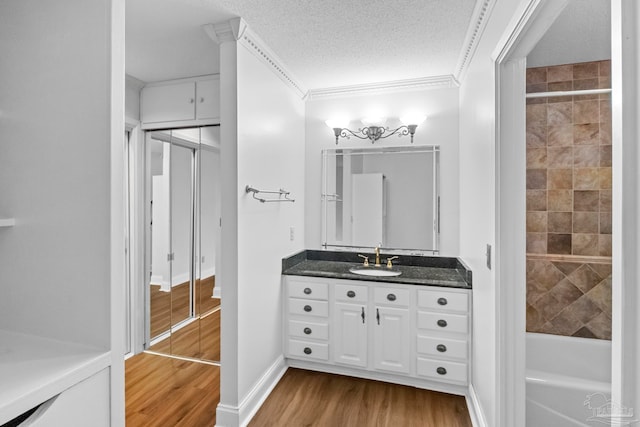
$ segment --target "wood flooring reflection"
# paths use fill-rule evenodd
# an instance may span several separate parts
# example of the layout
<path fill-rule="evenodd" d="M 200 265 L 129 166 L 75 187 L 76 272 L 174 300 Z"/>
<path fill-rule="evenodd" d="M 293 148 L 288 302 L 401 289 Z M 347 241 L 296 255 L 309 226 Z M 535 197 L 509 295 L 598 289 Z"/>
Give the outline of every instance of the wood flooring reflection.
<path fill-rule="evenodd" d="M 220 320 L 221 310 L 217 309 L 178 330 L 173 332 L 171 336 L 150 347 L 149 350 L 156 352 L 214 361 L 220 361 Z"/>
<path fill-rule="evenodd" d="M 219 399 L 220 368 L 212 365 L 175 359 L 146 353 L 142 353 L 128 359 L 125 364 L 126 427 L 164 427 L 168 426 L 185 427 L 211 427 L 215 425 L 215 412 Z"/>
<path fill-rule="evenodd" d="M 150 289 L 150 326 L 151 338 L 156 337 L 164 332 L 168 331 L 171 324 L 175 325 L 189 317 L 190 307 L 189 281 L 172 287 L 171 292 L 162 291 L 160 285 L 151 284 Z M 196 313 L 207 313 L 219 306 L 220 302 L 220 298 L 212 298 L 215 281 L 215 276 L 211 276 L 204 279 L 196 280 L 194 296 Z"/>
<path fill-rule="evenodd" d="M 249 424 L 250 427 L 283 426 L 309 426 L 326 427 L 352 426 L 455 427 L 472 427 L 464 397 L 387 383 L 290 368 L 286 373 Z"/>
<path fill-rule="evenodd" d="M 170 337 L 150 347 L 151 351 L 188 357 L 216 361 L 220 361 L 220 298 L 211 298 L 215 284 L 215 275 L 201 280 L 196 280 L 194 296 L 196 313 L 203 313 L 181 329 L 173 331 Z M 169 330 L 171 324 L 175 325 L 181 321 L 188 319 L 190 298 L 189 297 L 189 283 L 187 282 L 173 287 L 171 292 L 160 291 L 160 286 L 152 285 L 150 294 L 151 302 L 150 312 L 151 326 L 151 336 L 155 337 Z"/>

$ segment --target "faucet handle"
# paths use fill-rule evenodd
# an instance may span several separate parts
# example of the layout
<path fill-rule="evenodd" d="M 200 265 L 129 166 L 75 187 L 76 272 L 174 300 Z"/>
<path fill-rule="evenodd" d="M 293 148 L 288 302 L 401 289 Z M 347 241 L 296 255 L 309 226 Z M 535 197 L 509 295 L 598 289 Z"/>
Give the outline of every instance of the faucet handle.
<path fill-rule="evenodd" d="M 400 258 L 398 256 L 395 256 L 387 258 L 387 268 L 391 268 L 393 267 L 392 260 Z"/>
<path fill-rule="evenodd" d="M 358 256 L 364 259 L 363 264 L 363 266 L 368 267 L 366 266 L 370 266 L 369 265 L 368 257 L 360 254 L 358 254 Z"/>

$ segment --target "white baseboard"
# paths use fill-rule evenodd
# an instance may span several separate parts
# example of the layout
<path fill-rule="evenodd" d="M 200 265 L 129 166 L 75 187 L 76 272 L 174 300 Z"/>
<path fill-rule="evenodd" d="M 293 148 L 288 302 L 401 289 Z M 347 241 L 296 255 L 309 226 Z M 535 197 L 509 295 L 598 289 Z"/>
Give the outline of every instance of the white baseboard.
<path fill-rule="evenodd" d="M 479 401 L 478 397 L 472 384 L 470 384 L 467 395 L 465 397 L 466 402 L 469 413 L 473 427 L 487 427 L 485 416 Z"/>
<path fill-rule="evenodd" d="M 255 384 L 249 392 L 237 407 L 220 403 L 218 404 L 216 412 L 216 427 L 232 427 L 239 426 L 244 427 L 248 424 L 285 373 L 287 369 L 284 359 L 281 355 Z"/>
<path fill-rule="evenodd" d="M 221 297 L 221 287 L 216 285 L 213 290 L 213 293 L 212 298 L 216 298 L 220 299 Z"/>

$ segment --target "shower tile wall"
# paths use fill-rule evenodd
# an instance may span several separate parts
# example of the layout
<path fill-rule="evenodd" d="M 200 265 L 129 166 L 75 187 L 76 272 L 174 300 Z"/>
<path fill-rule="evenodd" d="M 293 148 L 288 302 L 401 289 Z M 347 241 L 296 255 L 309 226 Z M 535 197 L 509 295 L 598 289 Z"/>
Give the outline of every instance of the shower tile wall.
<path fill-rule="evenodd" d="M 610 96 L 606 94 L 527 99 L 526 109 L 527 123 L 527 175 L 526 179 L 527 229 L 527 282 L 527 330 L 533 332 L 596 337 L 610 340 L 611 175 L 611 119 Z M 527 93 L 538 92 L 610 88 L 610 61 L 593 62 L 527 69 Z M 575 271 L 581 277 L 585 274 L 592 278 L 588 285 L 576 282 Z M 569 262 L 572 256 L 580 256 L 581 262 Z"/>

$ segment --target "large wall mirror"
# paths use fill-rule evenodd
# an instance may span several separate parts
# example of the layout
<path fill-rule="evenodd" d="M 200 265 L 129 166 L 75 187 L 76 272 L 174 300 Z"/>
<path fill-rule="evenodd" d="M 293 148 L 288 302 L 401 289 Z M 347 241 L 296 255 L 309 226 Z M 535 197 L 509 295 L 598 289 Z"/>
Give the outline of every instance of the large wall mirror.
<path fill-rule="evenodd" d="M 322 207 L 323 247 L 328 248 L 356 248 L 380 246 L 387 249 L 408 250 L 438 253 L 439 247 L 439 146 L 408 147 L 365 149 L 337 149 L 323 150 L 323 176 Z"/>
<path fill-rule="evenodd" d="M 147 202 L 148 206 L 147 261 L 148 265 L 147 348 L 152 351 L 203 360 L 219 361 L 220 299 L 215 293 L 215 271 L 219 252 L 220 178 L 219 127 L 211 127 L 165 130 L 148 132 L 146 137 L 147 155 Z"/>

